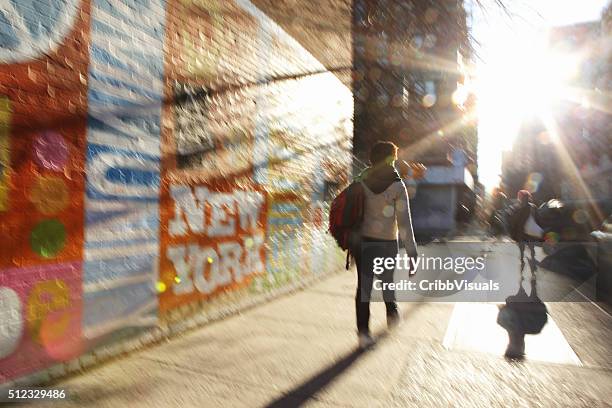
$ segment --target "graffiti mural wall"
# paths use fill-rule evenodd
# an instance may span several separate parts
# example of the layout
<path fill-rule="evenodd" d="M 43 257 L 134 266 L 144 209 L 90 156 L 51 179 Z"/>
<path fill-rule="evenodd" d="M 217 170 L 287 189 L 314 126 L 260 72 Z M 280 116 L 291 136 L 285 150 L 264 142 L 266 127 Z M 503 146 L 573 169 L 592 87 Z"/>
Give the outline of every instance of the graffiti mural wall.
<path fill-rule="evenodd" d="M 73 1 L 49 1 L 34 5 L 30 1 L 4 2 L 0 7 L 2 26 L 0 40 L 0 383 L 30 373 L 81 353 L 82 278 L 84 231 L 84 182 L 88 68 L 89 8 L 87 2 Z"/>
<path fill-rule="evenodd" d="M 192 313 L 240 307 L 238 301 L 341 269 L 344 260 L 326 231 L 330 187 L 346 183 L 351 160 L 352 95 L 345 86 L 275 22 L 247 0 L 19 0 L 0 3 L 0 384 L 69 360 L 108 344 L 112 344 L 190 316 L 173 313 L 189 304 Z"/>
<path fill-rule="evenodd" d="M 157 302 L 154 289 L 157 278 L 159 235 L 160 135 L 164 83 L 163 58 L 165 7 L 163 0 L 116 1 L 92 0 L 88 106 L 84 268 L 84 304 L 83 323 L 84 335 L 93 341 L 122 327 L 156 324 Z"/>

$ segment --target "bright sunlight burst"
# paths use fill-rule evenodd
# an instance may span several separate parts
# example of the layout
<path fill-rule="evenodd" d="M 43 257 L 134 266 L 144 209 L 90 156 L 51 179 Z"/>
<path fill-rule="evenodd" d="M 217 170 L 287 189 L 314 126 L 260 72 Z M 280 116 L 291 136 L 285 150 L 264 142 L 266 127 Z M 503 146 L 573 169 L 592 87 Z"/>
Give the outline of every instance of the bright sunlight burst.
<path fill-rule="evenodd" d="M 584 106 L 588 106 L 589 100 L 583 100 L 569 84 L 578 73 L 584 56 L 549 48 L 548 43 L 548 30 L 542 27 L 550 27 L 555 22 L 541 20 L 539 24 L 527 23 L 519 18 L 503 27 L 509 21 L 506 16 L 499 18 L 497 22 L 485 27 L 479 27 L 480 31 L 477 35 L 482 44 L 480 52 L 480 61 L 476 67 L 473 87 L 478 101 L 476 114 L 479 122 L 479 174 L 482 182 L 489 191 L 499 184 L 502 151 L 511 149 L 522 121 L 531 116 L 537 116 L 542 119 L 550 117 L 556 103 L 565 100 L 576 100 Z M 554 15 L 554 6 L 551 2 L 547 15 Z M 547 16 L 537 16 L 540 20 Z"/>
<path fill-rule="evenodd" d="M 545 116 L 550 112 L 554 104 L 560 100 L 569 98 L 571 92 L 568 83 L 577 72 L 580 64 L 580 56 L 548 49 L 546 35 L 542 34 L 539 38 L 530 38 L 528 42 L 514 40 L 505 47 L 487 56 L 487 60 L 479 66 L 475 83 L 475 90 L 478 97 L 477 113 L 480 121 L 480 155 L 482 159 L 483 170 L 498 166 L 500 149 L 510 149 L 523 119 L 532 115 Z M 482 175 L 489 178 L 482 181 L 489 189 L 498 183 L 499 168 L 489 172 L 481 171 Z"/>

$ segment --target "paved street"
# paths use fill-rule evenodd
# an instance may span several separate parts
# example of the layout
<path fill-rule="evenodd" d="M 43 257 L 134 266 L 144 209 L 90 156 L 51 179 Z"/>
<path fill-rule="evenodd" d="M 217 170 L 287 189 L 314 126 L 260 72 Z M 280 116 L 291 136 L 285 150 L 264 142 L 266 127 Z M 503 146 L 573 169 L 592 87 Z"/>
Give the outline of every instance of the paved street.
<path fill-rule="evenodd" d="M 92 369 L 54 385 L 67 390 L 70 400 L 60 405 L 109 407 L 226 406 L 230 407 L 295 406 L 303 403 L 309 406 L 507 407 L 522 406 L 547 407 L 612 407 L 612 316 L 592 303 L 547 303 L 549 319 L 541 334 L 526 337 L 526 361 L 510 362 L 502 358 L 508 336 L 496 322 L 498 305 L 491 303 L 401 303 L 403 324 L 390 334 L 385 328 L 384 307 L 380 302 L 372 305 L 373 328 L 379 339 L 375 347 L 363 352 L 357 350 L 354 328 L 354 274 L 342 271 L 313 286 L 155 346 Z M 510 274 L 518 269 L 517 253 L 498 251 L 498 255 Z M 541 267 L 539 274 L 555 276 Z M 486 250 L 487 243 L 475 243 Z M 495 254 L 495 246 L 488 248 Z"/>

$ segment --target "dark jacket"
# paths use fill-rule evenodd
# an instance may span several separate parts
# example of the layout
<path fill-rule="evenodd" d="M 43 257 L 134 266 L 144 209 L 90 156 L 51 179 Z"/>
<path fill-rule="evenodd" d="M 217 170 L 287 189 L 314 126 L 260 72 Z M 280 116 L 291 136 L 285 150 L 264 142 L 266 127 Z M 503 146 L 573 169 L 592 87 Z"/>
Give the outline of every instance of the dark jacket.
<path fill-rule="evenodd" d="M 530 237 L 524 232 L 524 227 L 530 215 L 536 216 L 536 206 L 532 203 L 526 202 L 528 203 L 519 204 L 511 210 L 508 222 L 509 232 L 511 238 L 516 241 L 524 241 Z"/>

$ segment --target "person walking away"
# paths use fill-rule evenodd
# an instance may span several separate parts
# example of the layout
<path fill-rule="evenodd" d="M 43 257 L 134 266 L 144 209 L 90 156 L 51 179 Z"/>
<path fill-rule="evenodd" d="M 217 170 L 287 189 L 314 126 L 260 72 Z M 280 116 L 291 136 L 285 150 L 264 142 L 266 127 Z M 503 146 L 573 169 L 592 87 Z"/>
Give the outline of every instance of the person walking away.
<path fill-rule="evenodd" d="M 514 207 L 510 218 L 509 229 L 510 236 L 519 246 L 521 266 L 524 266 L 524 252 L 526 244 L 529 247 L 531 255 L 531 265 L 532 274 L 536 269 L 535 250 L 534 243 L 541 240 L 543 230 L 536 224 L 536 212 L 537 208 L 533 202 L 532 196 L 530 192 L 526 190 L 520 190 L 517 194 L 518 203 Z"/>
<path fill-rule="evenodd" d="M 489 230 L 493 237 L 498 237 L 504 233 L 506 229 L 504 223 L 504 212 L 508 204 L 508 200 L 506 195 L 501 190 L 496 190 L 493 195 L 493 201 L 492 205 L 491 212 L 488 218 Z"/>
<path fill-rule="evenodd" d="M 394 167 L 394 163 L 397 158 L 398 147 L 391 142 L 379 141 L 370 150 L 370 166 L 359 176 L 364 188 L 364 210 L 363 219 L 359 231 L 360 240 L 351 251 L 356 260 L 358 279 L 356 298 L 356 316 L 359 342 L 360 348 L 366 348 L 374 343 L 369 330 L 370 304 L 371 292 L 375 276 L 374 258 L 395 258 L 398 252 L 398 233 L 409 257 L 416 257 L 417 249 L 412 226 L 408 194 L 404 184 Z M 383 290 L 383 298 L 385 302 L 388 328 L 393 328 L 398 324 L 400 318 L 393 290 Z M 379 276 L 383 283 L 392 283 L 395 268 L 386 268 Z"/>

